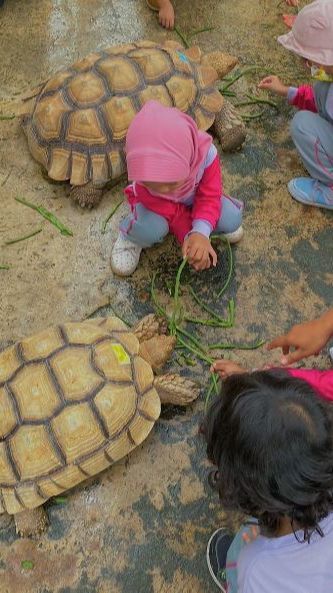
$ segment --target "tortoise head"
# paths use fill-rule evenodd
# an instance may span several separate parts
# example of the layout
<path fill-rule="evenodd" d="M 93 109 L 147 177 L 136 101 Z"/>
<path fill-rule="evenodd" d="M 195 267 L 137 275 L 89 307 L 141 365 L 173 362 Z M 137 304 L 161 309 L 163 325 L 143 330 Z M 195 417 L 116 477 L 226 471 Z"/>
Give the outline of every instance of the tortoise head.
<path fill-rule="evenodd" d="M 234 56 L 224 53 L 220 51 L 215 51 L 205 54 L 201 59 L 201 65 L 205 67 L 212 67 L 216 71 L 218 79 L 222 79 L 235 67 L 239 60 Z"/>

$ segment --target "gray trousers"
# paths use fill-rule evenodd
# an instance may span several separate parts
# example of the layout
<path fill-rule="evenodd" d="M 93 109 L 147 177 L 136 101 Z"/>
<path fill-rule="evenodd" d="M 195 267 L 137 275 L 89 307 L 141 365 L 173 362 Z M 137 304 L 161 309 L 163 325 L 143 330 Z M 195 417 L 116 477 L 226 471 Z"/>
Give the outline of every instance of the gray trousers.
<path fill-rule="evenodd" d="M 304 165 L 311 177 L 320 181 L 329 187 L 333 186 L 333 124 L 320 115 L 306 110 L 300 110 L 294 117 L 291 124 L 291 134 L 295 145 L 300 155 Z"/>
<path fill-rule="evenodd" d="M 121 222 L 120 229 L 128 239 L 144 248 L 149 247 L 156 243 L 162 242 L 169 232 L 169 226 L 167 220 L 162 216 L 151 211 L 141 204 L 139 202 L 136 206 L 136 214 L 135 218 L 132 213 Z M 236 199 L 223 196 L 223 206 L 220 218 L 213 232 L 224 234 L 236 231 L 242 225 L 242 203 Z"/>

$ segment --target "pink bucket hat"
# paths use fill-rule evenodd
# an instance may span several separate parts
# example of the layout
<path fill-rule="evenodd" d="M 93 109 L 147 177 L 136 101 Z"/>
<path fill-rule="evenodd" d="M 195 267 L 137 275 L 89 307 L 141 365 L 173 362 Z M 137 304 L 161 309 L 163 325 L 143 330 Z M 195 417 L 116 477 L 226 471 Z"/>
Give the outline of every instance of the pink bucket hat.
<path fill-rule="evenodd" d="M 317 0 L 302 9 L 299 13 L 295 21 L 291 32 L 278 37 L 278 41 L 287 49 L 306 59 L 324 66 L 333 66 L 333 0 Z"/>

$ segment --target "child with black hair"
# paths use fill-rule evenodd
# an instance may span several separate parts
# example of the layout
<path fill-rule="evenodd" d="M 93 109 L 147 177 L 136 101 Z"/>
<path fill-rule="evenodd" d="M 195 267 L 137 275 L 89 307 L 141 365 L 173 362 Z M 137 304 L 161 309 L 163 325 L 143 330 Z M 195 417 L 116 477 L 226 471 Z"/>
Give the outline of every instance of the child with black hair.
<path fill-rule="evenodd" d="M 326 593 L 333 590 L 333 408 L 324 398 L 333 400 L 333 371 L 325 371 L 323 376 L 299 369 L 300 376 L 292 376 L 287 369 L 248 372 L 229 361 L 218 361 L 214 368 L 224 378 L 221 393 L 213 402 L 207 414 L 204 425 L 208 457 L 217 467 L 211 479 L 225 509 L 241 512 L 252 518 L 234 538 L 221 529 L 217 530 L 210 539 L 207 550 L 207 560 L 212 577 L 221 590 L 230 593 Z"/>

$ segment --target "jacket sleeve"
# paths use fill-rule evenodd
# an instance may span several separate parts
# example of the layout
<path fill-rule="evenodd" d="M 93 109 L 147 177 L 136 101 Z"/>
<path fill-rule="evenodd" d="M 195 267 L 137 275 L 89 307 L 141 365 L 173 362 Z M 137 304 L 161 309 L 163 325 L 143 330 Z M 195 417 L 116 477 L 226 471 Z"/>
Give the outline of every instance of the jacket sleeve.
<path fill-rule="evenodd" d="M 304 369 L 302 368 L 298 369 L 288 368 L 288 373 L 294 377 L 302 379 L 308 383 L 312 387 L 324 398 L 333 402 L 333 370 Z"/>
<path fill-rule="evenodd" d="M 290 104 L 302 110 L 306 110 L 311 111 L 316 113 L 317 109 L 315 101 L 315 96 L 313 87 L 310 85 L 303 85 L 297 88 L 295 87 L 289 87 L 288 92 L 287 98 L 289 103 Z"/>
<path fill-rule="evenodd" d="M 199 232 L 208 237 L 216 226 L 221 213 L 222 181 L 219 158 L 217 155 L 212 163 L 206 168 L 197 188 L 192 210 L 192 231 Z"/>

